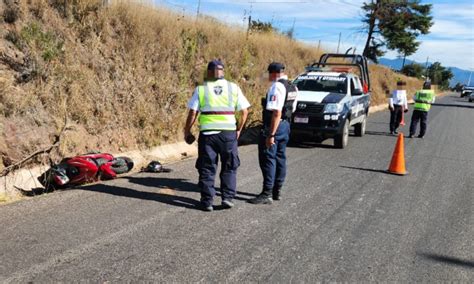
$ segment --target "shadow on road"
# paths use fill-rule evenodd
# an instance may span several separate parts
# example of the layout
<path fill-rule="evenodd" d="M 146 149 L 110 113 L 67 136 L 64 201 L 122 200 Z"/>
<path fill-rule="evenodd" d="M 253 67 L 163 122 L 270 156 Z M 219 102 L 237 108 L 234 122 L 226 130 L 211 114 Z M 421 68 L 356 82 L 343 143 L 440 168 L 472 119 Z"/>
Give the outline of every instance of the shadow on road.
<path fill-rule="evenodd" d="M 140 185 L 150 187 L 161 189 L 170 189 L 178 191 L 187 192 L 200 192 L 199 187 L 194 183 L 189 182 L 185 179 L 173 178 L 165 178 L 160 176 L 154 177 L 148 177 L 150 176 L 143 177 L 139 177 L 135 176 L 133 177 L 124 177 L 129 180 L 129 182 Z M 258 195 L 255 194 L 237 191 L 234 199 L 245 201 L 249 199 L 238 196 L 241 195 L 254 197 Z M 216 196 L 222 196 L 220 188 L 216 188 Z"/>
<path fill-rule="evenodd" d="M 385 170 L 374 169 L 362 168 L 356 167 L 344 166 L 340 166 L 341 168 L 352 169 L 364 171 L 380 173 L 388 174 L 389 173 Z"/>
<path fill-rule="evenodd" d="M 437 103 L 433 103 L 432 106 L 437 107 L 435 106 L 449 107 L 466 108 L 474 108 L 474 105 L 470 106 L 471 105 L 454 104 L 445 104 Z"/>
<path fill-rule="evenodd" d="M 397 138 L 397 135 L 391 134 L 388 132 L 372 131 L 370 131 L 366 130 L 365 134 L 368 135 L 386 136 Z"/>
<path fill-rule="evenodd" d="M 150 187 L 161 189 L 166 188 L 172 189 L 177 191 L 192 192 L 199 192 L 199 189 L 195 183 L 188 182 L 186 179 L 176 178 L 170 178 L 159 176 L 153 177 L 147 176 L 143 177 L 137 176 L 131 176 L 127 177 L 123 177 L 131 183 L 140 185 Z"/>
<path fill-rule="evenodd" d="M 112 195 L 137 199 L 155 201 L 175 206 L 187 208 L 192 209 L 199 209 L 199 201 L 190 198 L 157 192 L 153 192 L 141 191 L 129 188 L 126 188 L 104 184 L 95 184 L 97 185 L 86 186 L 77 188 L 74 190 L 86 190 L 95 192 L 99 192 Z"/>
<path fill-rule="evenodd" d="M 465 260 L 453 257 L 452 257 L 441 255 L 430 253 L 417 253 L 417 255 L 419 255 L 426 259 L 435 262 L 447 263 L 445 264 L 460 266 L 468 268 L 474 268 L 474 261 Z"/>

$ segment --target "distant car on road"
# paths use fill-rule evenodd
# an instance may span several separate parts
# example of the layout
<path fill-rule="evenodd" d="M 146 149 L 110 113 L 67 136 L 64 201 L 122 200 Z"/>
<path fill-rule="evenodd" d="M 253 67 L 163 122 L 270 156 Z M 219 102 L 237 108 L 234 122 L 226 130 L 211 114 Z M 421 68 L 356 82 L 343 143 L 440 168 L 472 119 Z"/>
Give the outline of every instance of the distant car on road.
<path fill-rule="evenodd" d="M 473 102 L 474 100 L 474 92 L 471 92 L 469 96 L 469 102 Z"/>
<path fill-rule="evenodd" d="M 470 96 L 474 91 L 474 86 L 464 86 L 462 89 L 461 93 L 461 97 Z"/>

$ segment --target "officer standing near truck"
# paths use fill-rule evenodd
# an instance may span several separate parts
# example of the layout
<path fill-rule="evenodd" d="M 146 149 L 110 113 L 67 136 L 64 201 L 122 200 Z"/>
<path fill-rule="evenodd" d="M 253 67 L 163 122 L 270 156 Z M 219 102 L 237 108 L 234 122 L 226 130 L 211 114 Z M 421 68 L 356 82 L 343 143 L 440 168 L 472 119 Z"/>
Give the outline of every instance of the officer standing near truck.
<path fill-rule="evenodd" d="M 402 120 L 403 113 L 409 112 L 408 111 L 407 96 L 406 91 L 403 87 L 407 84 L 403 81 L 397 81 L 397 90 L 394 90 L 391 97 L 389 101 L 389 108 L 391 113 L 390 120 L 390 134 L 398 134 L 397 130 Z"/>
<path fill-rule="evenodd" d="M 263 177 L 263 188 L 261 193 L 255 198 L 249 200 L 249 203 L 256 204 L 270 204 L 275 200 L 281 200 L 281 192 L 286 176 L 286 147 L 289 140 L 290 128 L 290 122 L 292 114 L 295 109 L 297 96 L 297 88 L 289 82 L 287 77 L 284 72 L 285 66 L 277 62 L 273 62 L 268 66 L 269 78 L 272 84 L 267 93 L 266 97 L 262 101 L 263 115 L 263 127 L 259 137 L 259 143 L 258 147 L 259 157 L 259 163 Z"/>
<path fill-rule="evenodd" d="M 196 164 L 199 174 L 199 186 L 201 193 L 201 206 L 204 211 L 213 211 L 213 199 L 216 193 L 214 185 L 218 160 L 221 159 L 220 186 L 222 193 L 222 207 L 228 209 L 234 206 L 233 199 L 236 193 L 236 174 L 240 163 L 237 146 L 238 138 L 247 118 L 249 103 L 237 85 L 224 79 L 224 64 L 219 60 L 214 60 L 208 63 L 207 72 L 207 77 L 204 83 L 196 88 L 188 104 L 189 110 L 184 132 L 186 142 L 190 144 L 194 141 L 194 137 L 191 133 L 191 128 L 199 114 L 199 124 L 200 132 L 198 142 L 198 157 Z"/>
<path fill-rule="evenodd" d="M 415 104 L 414 109 L 411 120 L 409 138 L 411 138 L 416 134 L 417 126 L 418 122 L 420 122 L 420 130 L 418 138 L 423 138 L 426 132 L 427 126 L 428 113 L 431 107 L 431 104 L 435 102 L 435 94 L 433 90 L 431 90 L 431 81 L 426 81 L 423 85 L 423 90 L 417 91 L 414 97 Z"/>

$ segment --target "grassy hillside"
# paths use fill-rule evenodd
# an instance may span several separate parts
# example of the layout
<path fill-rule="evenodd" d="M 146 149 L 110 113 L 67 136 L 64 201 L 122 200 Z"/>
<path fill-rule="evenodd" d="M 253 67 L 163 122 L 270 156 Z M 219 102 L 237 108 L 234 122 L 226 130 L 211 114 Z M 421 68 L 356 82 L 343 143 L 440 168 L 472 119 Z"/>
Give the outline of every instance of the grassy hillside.
<path fill-rule="evenodd" d="M 186 103 L 195 85 L 201 82 L 207 60 L 220 57 L 226 64 L 226 76 L 239 84 L 253 105 L 249 124 L 260 117 L 259 97 L 263 95 L 268 84 L 264 79 L 265 69 L 269 62 L 276 60 L 286 63 L 290 77 L 299 74 L 306 64 L 320 57 L 313 48 L 274 34 L 249 34 L 235 27 L 230 27 L 210 18 L 199 19 L 187 18 L 169 11 L 120 1 L 103 8 L 102 1 L 90 0 L 65 1 L 70 5 L 64 7 L 64 1 L 50 0 L 0 0 L 0 153 L 5 165 L 52 143 L 66 120 L 74 129 L 65 133 L 61 141 L 58 155 L 71 155 L 94 149 L 114 152 L 147 147 L 181 140 L 181 131 L 186 112 Z M 385 90 L 394 88 L 397 76 L 384 67 L 371 67 L 375 103 L 384 102 Z M 410 91 L 419 83 L 415 80 L 408 80 Z"/>

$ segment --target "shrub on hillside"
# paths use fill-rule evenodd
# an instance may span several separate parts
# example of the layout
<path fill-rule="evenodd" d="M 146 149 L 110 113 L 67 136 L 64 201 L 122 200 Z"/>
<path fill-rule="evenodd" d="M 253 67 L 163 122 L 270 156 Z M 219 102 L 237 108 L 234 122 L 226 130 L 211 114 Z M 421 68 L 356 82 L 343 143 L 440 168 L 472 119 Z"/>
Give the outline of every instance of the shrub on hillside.
<path fill-rule="evenodd" d="M 12 24 L 16 22 L 20 17 L 21 15 L 21 11 L 17 3 L 16 4 L 14 0 L 4 0 L 5 6 L 6 6 L 3 12 L 3 18 L 6 23 Z"/>

